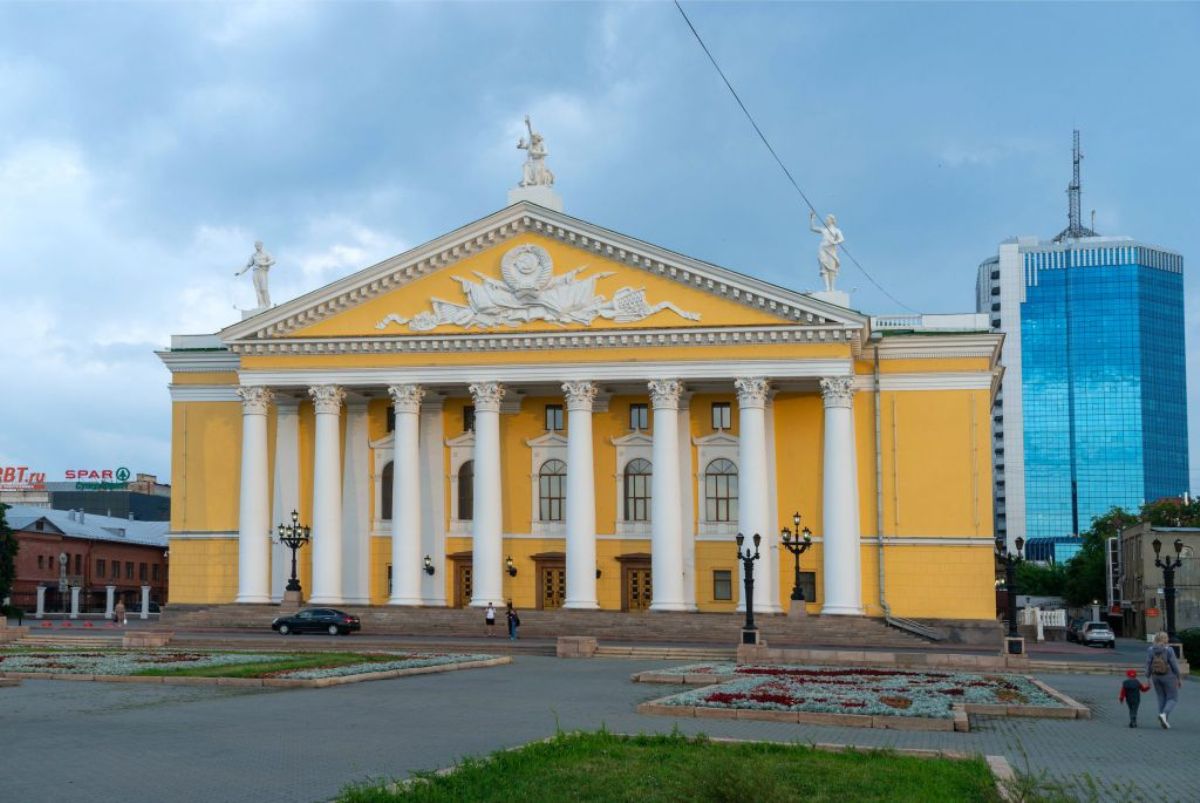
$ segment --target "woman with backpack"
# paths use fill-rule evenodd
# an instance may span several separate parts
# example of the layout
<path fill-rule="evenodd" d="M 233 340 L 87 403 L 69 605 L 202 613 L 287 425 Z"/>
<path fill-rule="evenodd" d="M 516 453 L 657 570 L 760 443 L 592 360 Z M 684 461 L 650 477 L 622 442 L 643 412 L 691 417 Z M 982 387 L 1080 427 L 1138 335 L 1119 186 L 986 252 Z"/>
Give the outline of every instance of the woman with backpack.
<path fill-rule="evenodd" d="M 1168 717 L 1176 705 L 1182 682 L 1180 668 L 1173 649 L 1169 646 L 1167 633 L 1159 631 L 1155 636 L 1152 646 L 1148 649 L 1147 668 L 1147 676 L 1151 681 L 1158 700 L 1158 718 L 1162 728 L 1169 729 Z"/>

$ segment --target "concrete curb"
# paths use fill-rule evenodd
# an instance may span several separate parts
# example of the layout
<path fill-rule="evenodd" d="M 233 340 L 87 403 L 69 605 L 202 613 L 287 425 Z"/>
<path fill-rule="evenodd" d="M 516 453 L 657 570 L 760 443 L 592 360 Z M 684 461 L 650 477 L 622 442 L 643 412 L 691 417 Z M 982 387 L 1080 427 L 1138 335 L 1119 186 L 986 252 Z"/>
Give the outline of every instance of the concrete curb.
<path fill-rule="evenodd" d="M 0 672 L 0 679 L 20 679 L 153 684 L 187 686 L 224 686 L 270 688 L 319 688 L 368 681 L 497 666 L 512 663 L 512 656 L 499 656 L 491 659 L 462 662 L 432 666 L 392 670 L 337 677 L 313 679 L 242 678 L 178 676 L 87 675 L 16 672 Z"/>

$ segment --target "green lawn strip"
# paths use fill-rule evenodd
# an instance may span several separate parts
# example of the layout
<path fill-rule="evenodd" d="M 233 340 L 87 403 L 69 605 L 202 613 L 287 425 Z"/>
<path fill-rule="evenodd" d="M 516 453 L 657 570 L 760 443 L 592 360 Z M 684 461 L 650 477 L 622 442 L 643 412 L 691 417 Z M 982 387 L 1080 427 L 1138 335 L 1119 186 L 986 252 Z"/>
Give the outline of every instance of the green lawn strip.
<path fill-rule="evenodd" d="M 919 759 L 883 751 L 827 752 L 804 746 L 761 743 L 723 743 L 678 735 L 622 737 L 601 733 L 563 735 L 513 751 L 498 752 L 486 759 L 467 759 L 458 771 L 445 775 L 422 774 L 416 783 L 398 785 L 388 782 L 352 785 L 341 792 L 341 803 L 380 803 L 384 801 L 614 801 L 750 801 L 771 803 L 801 799 L 815 801 L 998 801 L 993 778 L 984 760 Z"/>
<path fill-rule="evenodd" d="M 199 667 L 177 666 L 165 666 L 149 668 L 133 673 L 140 676 L 167 676 L 257 678 L 270 673 L 289 670 L 335 667 L 350 664 L 383 662 L 397 660 L 398 656 L 392 655 L 345 653 L 310 653 L 306 654 L 280 654 L 278 659 L 254 663 Z"/>

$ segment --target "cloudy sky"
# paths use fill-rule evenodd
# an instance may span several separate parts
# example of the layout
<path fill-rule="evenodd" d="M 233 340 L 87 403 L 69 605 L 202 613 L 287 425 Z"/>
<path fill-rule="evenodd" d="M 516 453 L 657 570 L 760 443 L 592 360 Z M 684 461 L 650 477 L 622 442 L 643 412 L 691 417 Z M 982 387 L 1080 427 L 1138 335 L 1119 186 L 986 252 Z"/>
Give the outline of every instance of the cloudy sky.
<path fill-rule="evenodd" d="M 123 465 L 169 477 L 169 376 L 154 354 L 175 333 L 211 332 L 238 319 L 235 306 L 254 306 L 249 278 L 233 279 L 259 237 L 273 253 L 272 296 L 283 301 L 501 208 L 524 156 L 514 148 L 526 112 L 545 135 L 567 212 L 655 243 L 798 289 L 816 289 L 815 244 L 804 210 L 716 76 L 674 7 L 668 4 L 0 3 L 0 366 L 0 465 L 29 465 L 58 480 L 66 468 Z M 789 168 L 821 209 L 836 212 L 854 255 L 901 304 L 926 312 L 972 311 L 976 266 L 1016 233 L 1050 236 L 1064 227 L 1072 127 L 1084 131 L 1084 214 L 1095 208 L 1097 229 L 1175 248 L 1188 259 L 1188 326 L 1193 488 L 1200 488 L 1197 285 L 1200 112 L 1194 81 L 1200 70 L 1200 5 L 847 5 L 686 3 L 690 15 Z M 866 313 L 902 311 L 853 267 L 845 264 L 841 284 Z"/>

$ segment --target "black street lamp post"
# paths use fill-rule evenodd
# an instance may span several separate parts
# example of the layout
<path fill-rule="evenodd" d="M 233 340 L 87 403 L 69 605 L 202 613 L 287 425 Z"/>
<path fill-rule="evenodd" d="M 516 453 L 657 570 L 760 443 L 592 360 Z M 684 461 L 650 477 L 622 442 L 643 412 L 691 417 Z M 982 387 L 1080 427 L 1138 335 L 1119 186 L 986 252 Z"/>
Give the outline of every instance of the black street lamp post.
<path fill-rule="evenodd" d="M 1176 592 L 1174 580 L 1175 570 L 1181 566 L 1182 540 L 1177 538 L 1174 543 L 1175 558 L 1168 556 L 1165 560 L 1160 557 L 1162 545 L 1160 539 L 1156 538 L 1151 542 L 1156 557 L 1155 565 L 1163 571 L 1163 584 L 1166 612 L 1166 627 L 1169 643 L 1173 644 L 1177 642 L 1175 630 L 1175 604 Z"/>
<path fill-rule="evenodd" d="M 1008 639 L 1016 639 L 1020 638 L 1016 620 L 1016 599 L 1017 593 L 1015 571 L 1016 566 L 1023 558 L 1022 552 L 1025 541 L 1023 537 L 1017 537 L 1014 542 L 1017 550 L 1015 556 L 1006 546 L 1002 549 L 997 548 L 997 556 L 1005 565 L 1005 585 L 1007 597 L 1007 616 L 1009 625 L 1008 634 Z"/>
<path fill-rule="evenodd" d="M 738 532 L 736 539 L 739 559 L 743 562 L 744 576 L 744 587 L 746 619 L 743 631 L 742 644 L 758 644 L 757 628 L 754 622 L 753 603 L 753 591 L 754 587 L 753 570 L 754 562 L 760 558 L 758 548 L 761 541 L 761 534 L 755 533 L 752 538 L 754 547 L 753 553 L 748 548 L 743 551 L 744 535 Z"/>
<path fill-rule="evenodd" d="M 299 593 L 302 589 L 297 574 L 297 550 L 311 540 L 311 527 L 298 525 L 298 512 L 293 509 L 290 526 L 282 523 L 278 524 L 278 540 L 291 550 L 291 576 L 286 586 L 286 591 Z"/>
<path fill-rule="evenodd" d="M 808 527 L 800 528 L 801 515 L 796 511 L 792 518 L 794 530 L 784 527 L 781 531 L 781 539 L 783 546 L 794 555 L 794 587 L 790 599 L 795 603 L 805 604 L 805 599 L 801 583 L 800 556 L 810 548 L 812 533 Z"/>

